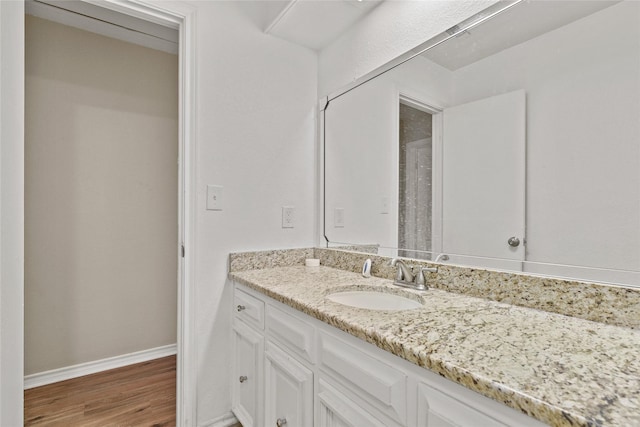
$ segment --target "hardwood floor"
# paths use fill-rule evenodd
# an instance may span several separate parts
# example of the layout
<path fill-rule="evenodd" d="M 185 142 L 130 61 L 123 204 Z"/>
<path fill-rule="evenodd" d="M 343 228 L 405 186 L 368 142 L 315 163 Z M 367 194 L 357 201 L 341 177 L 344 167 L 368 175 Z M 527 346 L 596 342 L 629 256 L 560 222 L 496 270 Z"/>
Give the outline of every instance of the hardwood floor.
<path fill-rule="evenodd" d="M 90 427 L 117 426 L 121 427 L 130 426 L 175 426 L 176 384 L 176 356 L 163 358 L 31 389 L 25 391 L 25 426 L 85 426 Z"/>

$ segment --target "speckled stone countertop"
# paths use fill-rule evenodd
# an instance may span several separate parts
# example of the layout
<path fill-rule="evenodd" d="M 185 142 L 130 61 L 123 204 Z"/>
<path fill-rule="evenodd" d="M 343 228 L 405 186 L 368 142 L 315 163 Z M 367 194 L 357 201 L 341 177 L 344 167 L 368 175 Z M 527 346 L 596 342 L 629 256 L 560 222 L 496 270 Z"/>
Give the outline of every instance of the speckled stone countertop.
<path fill-rule="evenodd" d="M 562 426 L 640 426 L 640 331 L 454 293 L 436 289 L 420 292 L 396 288 L 389 280 L 375 277 L 365 278 L 358 274 L 328 267 L 307 267 L 289 266 L 229 272 L 230 278 L 281 302 L 416 364 L 551 425 Z M 399 292 L 424 301 L 423 308 L 403 311 L 375 311 L 344 306 L 325 299 L 326 295 L 335 291 L 374 287 L 390 292 Z"/>

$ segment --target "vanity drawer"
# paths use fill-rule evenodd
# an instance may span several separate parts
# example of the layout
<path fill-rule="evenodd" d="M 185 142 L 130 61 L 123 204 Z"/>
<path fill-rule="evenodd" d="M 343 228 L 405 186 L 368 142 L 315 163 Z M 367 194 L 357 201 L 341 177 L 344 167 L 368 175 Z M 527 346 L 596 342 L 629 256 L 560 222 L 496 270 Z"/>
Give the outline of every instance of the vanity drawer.
<path fill-rule="evenodd" d="M 485 405 L 481 404 L 483 396 L 477 400 L 481 403 L 472 406 L 461 401 L 425 383 L 419 382 L 417 390 L 418 395 L 417 412 L 417 426 L 424 426 L 439 425 L 446 426 L 472 426 L 495 427 L 507 427 L 507 425 L 501 422 L 487 413 L 487 409 L 482 410 Z"/>
<path fill-rule="evenodd" d="M 253 296 L 241 290 L 236 287 L 234 294 L 234 310 L 236 318 L 240 319 L 253 326 L 261 330 L 264 330 L 264 302 Z"/>
<path fill-rule="evenodd" d="M 302 320 L 297 316 L 287 313 L 283 310 L 269 304 L 267 305 L 266 322 L 266 329 L 270 337 L 277 341 L 282 346 L 303 360 L 313 364 L 315 361 L 315 338 L 314 327 L 310 324 Z"/>
<path fill-rule="evenodd" d="M 319 357 L 320 367 L 335 380 L 353 392 L 354 396 L 360 397 L 374 408 L 400 424 L 405 426 L 407 418 L 407 410 L 406 405 L 407 397 L 406 374 L 340 339 L 321 333 Z"/>

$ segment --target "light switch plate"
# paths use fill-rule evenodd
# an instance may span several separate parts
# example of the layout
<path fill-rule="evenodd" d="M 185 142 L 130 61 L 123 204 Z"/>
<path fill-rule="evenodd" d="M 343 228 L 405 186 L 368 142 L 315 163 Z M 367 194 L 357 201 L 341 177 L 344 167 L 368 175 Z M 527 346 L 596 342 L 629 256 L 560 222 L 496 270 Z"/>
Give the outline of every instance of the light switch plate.
<path fill-rule="evenodd" d="M 389 214 L 390 208 L 390 204 L 389 197 L 385 196 L 382 196 L 380 202 L 380 213 L 383 214 Z"/>
<path fill-rule="evenodd" d="M 218 185 L 207 185 L 207 200 L 206 209 L 208 210 L 221 211 L 223 208 L 223 187 Z"/>

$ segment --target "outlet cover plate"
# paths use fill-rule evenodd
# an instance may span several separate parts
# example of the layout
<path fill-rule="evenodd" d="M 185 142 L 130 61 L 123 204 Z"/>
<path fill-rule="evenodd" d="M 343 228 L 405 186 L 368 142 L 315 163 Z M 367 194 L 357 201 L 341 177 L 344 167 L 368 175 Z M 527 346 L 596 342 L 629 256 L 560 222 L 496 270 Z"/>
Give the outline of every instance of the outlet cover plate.
<path fill-rule="evenodd" d="M 295 207 L 291 206 L 282 206 L 282 228 L 294 228 L 294 223 Z"/>
<path fill-rule="evenodd" d="M 344 220 L 345 212 L 344 208 L 335 208 L 334 211 L 334 228 L 343 228 L 344 226 Z"/>

